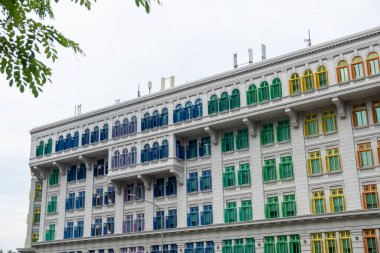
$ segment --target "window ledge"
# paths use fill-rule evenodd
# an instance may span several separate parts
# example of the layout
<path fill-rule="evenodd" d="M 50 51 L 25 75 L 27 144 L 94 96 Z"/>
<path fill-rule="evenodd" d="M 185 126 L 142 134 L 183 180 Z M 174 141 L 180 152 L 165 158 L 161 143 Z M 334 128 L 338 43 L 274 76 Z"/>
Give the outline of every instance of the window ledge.
<path fill-rule="evenodd" d="M 223 187 L 224 190 L 229 190 L 236 189 L 236 188 L 235 184 L 234 186 L 231 186 Z"/>
<path fill-rule="evenodd" d="M 320 87 L 317 89 L 318 91 L 323 90 L 325 90 L 329 88 L 329 85 L 327 84 L 324 86 Z"/>
<path fill-rule="evenodd" d="M 249 151 L 249 147 L 243 147 L 245 148 L 237 149 L 235 150 L 239 152 Z"/>
<path fill-rule="evenodd" d="M 278 101 L 282 100 L 282 97 L 279 97 L 271 99 L 271 101 Z"/>
<path fill-rule="evenodd" d="M 294 181 L 294 176 L 290 178 L 288 178 L 280 179 L 279 181 L 283 182 L 287 182 Z"/>
<path fill-rule="evenodd" d="M 280 145 L 290 144 L 291 142 L 291 140 L 285 140 L 277 143 Z"/>
<path fill-rule="evenodd" d="M 313 135 L 305 136 L 306 139 L 314 139 L 319 137 L 319 134 L 315 134 Z"/>
<path fill-rule="evenodd" d="M 323 177 L 323 173 L 318 173 L 320 174 L 315 174 L 309 175 L 310 178 L 314 178 Z"/>
<path fill-rule="evenodd" d="M 340 171 L 332 171 L 325 173 L 328 175 L 335 175 L 342 174 L 342 170 L 338 170 Z"/>
<path fill-rule="evenodd" d="M 338 133 L 338 131 L 334 130 L 336 131 L 326 132 L 322 134 L 325 136 L 330 136 Z"/>
<path fill-rule="evenodd" d="M 271 180 L 267 181 L 263 181 L 264 184 L 276 184 L 277 182 L 277 180 Z"/>
<path fill-rule="evenodd" d="M 336 84 L 341 85 L 346 85 L 350 83 L 350 80 L 348 80 L 343 82 L 339 82 Z"/>
<path fill-rule="evenodd" d="M 276 146 L 275 145 L 275 143 L 270 143 L 266 144 L 262 144 L 261 146 L 265 148 L 268 147 Z"/>
<path fill-rule="evenodd" d="M 374 169 L 377 167 L 375 166 L 366 166 L 364 167 L 359 167 L 358 170 L 369 170 Z"/>
<path fill-rule="evenodd" d="M 262 105 L 269 104 L 270 100 L 266 100 L 264 101 L 260 101 L 259 104 Z"/>
<path fill-rule="evenodd" d="M 369 128 L 370 127 L 368 124 L 366 125 L 354 127 L 355 130 L 359 130 Z"/>
<path fill-rule="evenodd" d="M 228 151 L 222 152 L 224 156 L 225 155 L 229 155 L 234 153 L 235 152 L 233 149 L 232 151 Z"/>

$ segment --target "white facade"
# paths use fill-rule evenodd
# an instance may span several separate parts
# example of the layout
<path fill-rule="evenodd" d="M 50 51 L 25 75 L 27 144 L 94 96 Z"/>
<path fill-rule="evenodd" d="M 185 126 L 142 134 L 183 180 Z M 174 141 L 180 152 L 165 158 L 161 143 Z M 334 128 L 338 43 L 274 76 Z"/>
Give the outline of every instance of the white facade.
<path fill-rule="evenodd" d="M 271 237 L 278 243 L 281 236 L 287 236 L 287 244 L 291 239 L 290 235 L 299 235 L 299 244 L 301 252 L 312 252 L 314 234 L 321 234 L 323 247 L 328 253 L 343 252 L 340 232 L 349 231 L 353 252 L 368 252 L 365 234 L 374 231 L 378 240 L 380 224 L 379 208 L 367 209 L 363 193 L 365 185 L 380 185 L 380 157 L 377 151 L 380 138 L 379 123 L 376 116 L 376 101 L 380 100 L 380 75 L 366 59 L 371 52 L 380 53 L 380 27 L 227 72 L 129 101 L 36 128 L 31 130 L 31 144 L 30 167 L 33 173 L 42 183 L 41 205 L 41 219 L 37 224 L 29 217 L 26 248 L 19 251 L 50 252 L 130 252 L 153 252 L 152 245 L 160 245 L 160 230 L 153 230 L 153 220 L 156 215 L 154 206 L 147 202 L 155 202 L 168 217 L 170 210 L 176 210 L 176 227 L 164 229 L 164 245 L 177 245 L 177 253 L 191 250 L 187 243 L 213 242 L 213 251 L 229 253 L 226 241 L 231 240 L 237 245 L 236 239 L 254 239 L 255 251 L 259 253 L 272 251 L 265 240 Z M 326 66 L 329 85 L 292 94 L 289 83 L 294 73 L 299 73 L 301 83 L 305 82 L 302 76 L 308 68 L 314 72 L 314 86 L 318 82 L 316 75 L 320 66 Z M 245 94 L 253 82 L 258 87 L 265 81 L 271 85 L 275 77 L 281 80 L 281 97 L 248 105 Z M 219 99 L 225 90 L 230 96 L 237 88 L 240 93 L 240 107 L 209 115 L 208 102 L 215 93 Z M 202 100 L 202 116 L 173 124 L 175 110 L 178 104 L 184 105 L 190 100 L 194 106 L 198 98 Z M 143 117 L 148 111 L 151 116 L 156 109 L 160 114 L 165 107 L 168 111 L 168 125 L 141 131 Z M 208 205 L 212 206 L 212 224 L 189 226 L 187 215 L 192 207 L 198 207 L 199 217 Z M 157 154 L 163 158 L 147 162 L 141 161 L 143 148 L 147 143 L 152 148 L 156 141 L 161 147 L 164 140 L 168 142 L 167 157 L 164 148 Z M 82 136 L 88 128 L 92 133 L 97 125 L 101 130 L 106 123 L 108 127 L 108 139 L 83 145 Z M 130 123 L 134 116 L 137 120 L 137 132 L 114 138 L 113 126 L 127 118 Z M 121 155 L 126 147 L 131 154 L 132 147 L 136 148 L 135 164 L 115 167 L 112 161 L 117 150 Z M 144 215 L 145 225 L 143 231 L 128 233 L 122 227 L 128 215 L 137 220 L 139 213 Z M 60 136 L 74 135 L 79 132 L 78 146 L 57 152 L 54 148 Z M 145 200 L 127 200 L 126 184 L 132 184 L 136 189 L 138 181 L 144 185 Z M 153 197 L 159 194 L 158 179 L 164 178 L 165 187 L 170 177 L 175 177 L 176 193 L 168 197 L 166 186 L 163 197 Z M 296 216 L 284 217 L 281 205 L 287 195 L 295 195 Z M 340 171 L 327 171 L 326 158 L 331 149 L 339 150 Z M 330 203 L 334 189 L 343 189 L 344 202 L 342 212 L 334 212 Z M 83 237 L 65 239 L 65 229 L 70 221 L 76 227 L 79 221 L 83 221 Z M 293 177 L 281 179 L 279 165 L 281 158 L 291 156 Z M 197 156 L 191 159 L 179 159 L 181 151 L 176 145 L 178 140 L 185 149 L 195 139 Z M 313 192 L 324 192 L 325 209 L 323 214 L 313 214 Z M 277 197 L 279 205 L 279 217 L 269 218 L 265 215 L 266 205 L 271 197 Z M 290 124 L 290 140 L 281 142 L 276 134 L 281 120 L 288 120 Z M 252 200 L 252 220 L 242 221 L 238 211 L 244 200 Z M 238 185 L 239 165 L 249 163 L 251 183 Z M 249 148 L 238 149 L 235 143 L 240 129 L 248 129 Z M 276 180 L 268 180 L 263 174 L 265 162 L 274 159 L 276 166 Z M 362 154 L 360 148 L 362 143 L 370 144 L 373 160 L 368 166 L 360 161 Z M 236 222 L 225 223 L 225 210 L 229 202 L 236 202 Z M 325 131 L 323 114 L 327 111 L 333 111 L 336 127 L 334 131 Z M 320 152 L 322 173 L 308 172 L 313 166 L 309 155 L 314 152 Z M 76 168 L 76 178 L 81 164 L 85 165 L 86 179 L 68 182 L 71 166 Z M 226 167 L 235 167 L 235 184 L 231 187 L 223 186 Z M 204 171 L 211 171 L 212 189 L 200 190 L 200 177 Z M 45 146 L 51 138 L 53 145 L 51 154 L 36 155 L 36 148 L 42 140 Z M 349 81 L 338 75 L 337 66 L 342 59 L 348 61 Z M 263 144 L 262 137 L 264 127 L 272 123 L 273 143 Z M 362 56 L 364 77 L 355 76 L 355 65 L 351 65 L 356 56 Z M 211 155 L 200 156 L 200 144 L 205 137 L 210 137 Z M 307 123 L 311 114 L 317 114 L 317 134 L 308 136 L 308 131 L 313 131 Z M 234 149 L 225 152 L 226 134 L 233 131 Z M 190 174 L 197 172 L 197 190 L 189 194 Z M 114 203 L 105 204 L 105 194 L 112 185 L 115 190 Z M 102 236 L 92 236 L 92 227 L 100 217 Z M 366 119 L 357 119 L 356 109 L 361 104 L 365 105 Z M 76 208 L 76 200 L 80 192 L 85 192 L 84 207 Z M 336 236 L 336 251 L 326 246 L 333 231 Z M 108 234 L 112 229 L 108 227 L 107 235 L 103 235 L 105 223 L 113 217 L 113 234 Z M 53 240 L 46 240 L 46 233 L 51 223 L 55 225 Z M 75 193 L 75 207 L 68 209 L 66 203 L 71 193 Z M 58 183 L 49 183 L 53 169 L 58 169 Z M 39 242 L 30 243 L 32 234 L 39 227 Z M 51 211 L 48 202 L 57 197 L 56 210 Z M 103 195 L 94 196 L 98 189 L 103 189 Z M 33 212 L 33 197 L 29 212 Z M 108 164 L 108 175 L 105 171 Z"/>

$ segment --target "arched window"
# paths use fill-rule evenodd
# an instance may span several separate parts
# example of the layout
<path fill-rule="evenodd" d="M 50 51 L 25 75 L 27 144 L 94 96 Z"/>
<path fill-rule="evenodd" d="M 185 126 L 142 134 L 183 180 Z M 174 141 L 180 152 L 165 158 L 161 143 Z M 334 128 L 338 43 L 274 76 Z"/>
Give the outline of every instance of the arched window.
<path fill-rule="evenodd" d="M 184 120 L 192 119 L 193 115 L 193 107 L 192 102 L 188 101 L 185 105 L 184 116 Z"/>
<path fill-rule="evenodd" d="M 38 157 L 43 155 L 44 149 L 44 143 L 42 140 L 36 148 L 36 156 Z"/>
<path fill-rule="evenodd" d="M 99 128 L 97 125 L 94 129 L 94 130 L 91 135 L 91 143 L 95 143 L 99 141 Z"/>
<path fill-rule="evenodd" d="M 352 60 L 351 69 L 352 75 L 352 79 L 356 79 L 364 77 L 364 68 L 363 61 L 362 57 L 358 56 Z"/>
<path fill-rule="evenodd" d="M 59 152 L 63 150 L 64 148 L 64 140 L 63 136 L 60 136 L 58 139 L 58 141 L 56 141 L 56 152 Z"/>
<path fill-rule="evenodd" d="M 259 102 L 264 102 L 269 101 L 269 87 L 268 82 L 265 81 L 260 84 L 259 93 Z"/>
<path fill-rule="evenodd" d="M 328 73 L 326 67 L 322 65 L 323 66 L 318 67 L 316 74 L 316 84 L 317 88 L 326 87 L 328 84 Z"/>
<path fill-rule="evenodd" d="M 221 95 L 220 99 L 219 100 L 219 112 L 221 112 L 229 110 L 229 96 L 227 92 L 223 92 Z"/>
<path fill-rule="evenodd" d="M 151 150 L 152 156 L 151 154 L 152 158 L 151 160 L 158 160 L 160 156 L 159 154 L 160 152 L 160 146 L 158 142 L 155 142 L 155 144 L 154 142 Z"/>
<path fill-rule="evenodd" d="M 208 114 L 210 115 L 216 113 L 218 113 L 218 98 L 215 94 L 211 96 L 209 101 L 208 102 Z"/>
<path fill-rule="evenodd" d="M 162 110 L 161 117 L 161 125 L 163 126 L 168 125 L 168 110 L 169 109 L 165 108 Z"/>
<path fill-rule="evenodd" d="M 270 86 L 271 99 L 281 98 L 282 96 L 282 91 L 281 80 L 278 78 L 274 78 L 276 79 L 273 79 L 271 87 Z"/>
<path fill-rule="evenodd" d="M 103 128 L 100 133 L 100 139 L 101 141 L 108 140 L 108 136 L 109 128 L 108 124 L 105 124 L 103 127 Z"/>
<path fill-rule="evenodd" d="M 195 102 L 194 112 L 193 117 L 195 118 L 202 117 L 203 113 L 202 112 L 203 110 L 202 105 L 202 101 L 201 99 L 197 99 Z"/>
<path fill-rule="evenodd" d="M 176 158 L 182 159 L 183 161 L 184 157 L 184 147 L 182 146 L 180 141 L 178 139 L 176 142 Z"/>
<path fill-rule="evenodd" d="M 64 150 L 69 149 L 73 147 L 73 140 L 71 134 L 67 134 L 66 139 L 64 145 L 64 149 L 66 149 Z"/>
<path fill-rule="evenodd" d="M 73 145 L 73 147 L 78 147 L 79 145 L 79 133 L 77 130 L 74 134 Z"/>
<path fill-rule="evenodd" d="M 112 157 L 112 161 L 111 166 L 112 168 L 116 168 L 120 166 L 121 166 L 119 162 L 120 153 L 117 149 L 114 153 L 114 155 Z"/>
<path fill-rule="evenodd" d="M 247 105 L 256 104 L 257 102 L 257 88 L 255 84 L 251 84 L 249 87 L 247 92 L 246 93 L 247 101 Z"/>
<path fill-rule="evenodd" d="M 368 75 L 380 74 L 380 69 L 379 58 L 378 53 L 374 52 L 371 52 L 367 57 L 367 63 Z"/>
<path fill-rule="evenodd" d="M 143 119 L 141 121 L 141 131 L 143 131 L 149 129 L 150 129 L 150 124 L 151 126 L 150 121 L 151 123 L 150 114 L 148 113 L 149 112 L 145 113 Z"/>
<path fill-rule="evenodd" d="M 300 77 L 298 73 L 295 73 L 291 75 L 289 82 L 289 91 L 291 95 L 300 93 Z"/>
<path fill-rule="evenodd" d="M 134 116 L 131 118 L 131 122 L 129 124 L 129 129 L 128 133 L 130 134 L 138 132 L 137 131 L 137 118 L 138 117 Z"/>
<path fill-rule="evenodd" d="M 160 150 L 160 159 L 168 158 L 168 141 L 166 140 L 165 139 L 162 143 Z"/>
<path fill-rule="evenodd" d="M 152 128 L 155 128 L 161 126 L 161 118 L 159 112 L 156 110 L 155 110 L 152 115 L 152 121 L 151 119 Z"/>
<path fill-rule="evenodd" d="M 112 128 L 112 138 L 116 138 L 121 136 L 122 128 L 121 124 L 120 126 L 120 122 L 121 121 L 117 120 Z"/>
<path fill-rule="evenodd" d="M 82 133 L 82 146 L 85 145 L 89 144 L 90 138 L 90 130 L 88 129 L 86 129 L 84 133 L 83 135 Z"/>
<path fill-rule="evenodd" d="M 181 104 L 178 104 L 173 112 L 173 121 L 174 123 L 181 122 L 183 119 L 183 108 Z"/>
<path fill-rule="evenodd" d="M 51 154 L 52 150 L 52 139 L 51 140 L 50 138 L 45 146 L 44 151 L 45 155 L 47 154 Z"/>
<path fill-rule="evenodd" d="M 239 89 L 234 89 L 231 94 L 230 101 L 230 109 L 239 108 L 240 106 L 240 93 Z"/>
<path fill-rule="evenodd" d="M 132 165 L 136 164 L 137 156 L 137 151 L 136 147 L 132 147 L 131 150 L 131 163 Z"/>
<path fill-rule="evenodd" d="M 337 68 L 337 78 L 339 83 L 341 82 L 345 82 L 349 81 L 349 74 L 348 65 L 346 60 L 342 60 L 338 63 Z"/>
<path fill-rule="evenodd" d="M 143 149 L 141 153 L 141 163 L 147 162 L 150 161 L 150 146 L 149 144 L 145 144 Z"/>
<path fill-rule="evenodd" d="M 303 91 L 309 91 L 314 89 L 314 79 L 313 72 L 309 69 L 305 71 L 303 75 L 302 80 Z"/>

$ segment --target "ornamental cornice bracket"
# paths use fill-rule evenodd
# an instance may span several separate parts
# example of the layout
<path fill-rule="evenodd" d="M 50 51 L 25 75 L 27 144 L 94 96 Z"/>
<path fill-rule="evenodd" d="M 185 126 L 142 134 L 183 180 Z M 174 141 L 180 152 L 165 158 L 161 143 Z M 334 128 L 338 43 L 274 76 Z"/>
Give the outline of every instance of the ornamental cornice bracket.
<path fill-rule="evenodd" d="M 116 193 L 116 194 L 121 195 L 122 193 L 123 184 L 122 181 L 118 180 L 111 180 L 111 184 L 114 186 Z"/>
<path fill-rule="evenodd" d="M 204 131 L 208 133 L 210 135 L 211 141 L 214 145 L 217 145 L 218 143 L 218 132 L 214 129 L 212 129 L 212 128 L 208 126 L 204 128 Z"/>
<path fill-rule="evenodd" d="M 151 177 L 146 175 L 143 175 L 139 174 L 138 176 L 137 174 L 137 178 L 141 180 L 143 182 L 145 189 L 150 190 L 151 188 Z"/>
<path fill-rule="evenodd" d="M 290 119 L 291 123 L 293 127 L 293 128 L 297 128 L 299 127 L 298 112 L 293 109 L 289 107 L 285 109 L 285 113 L 287 114 Z"/>
<path fill-rule="evenodd" d="M 336 106 L 338 113 L 338 114 L 341 119 L 345 119 L 346 118 L 346 114 L 344 105 L 344 101 L 338 97 L 333 97 L 332 100 L 333 104 Z"/>
<path fill-rule="evenodd" d="M 65 164 L 64 164 L 60 162 L 55 162 L 57 161 L 53 162 L 53 166 L 59 167 L 58 168 L 59 170 L 61 175 L 63 176 L 66 175 L 66 168 Z"/>
<path fill-rule="evenodd" d="M 81 155 L 78 157 L 81 162 L 85 163 L 85 165 L 87 169 L 88 170 L 90 170 L 88 171 L 92 170 L 91 163 L 91 159 L 87 158 L 82 155 Z"/>
<path fill-rule="evenodd" d="M 174 167 L 170 169 L 170 173 L 173 173 L 174 174 L 176 178 L 178 183 L 181 185 L 183 185 L 184 181 L 184 168 L 176 167 Z"/>
<path fill-rule="evenodd" d="M 44 180 L 45 178 L 46 180 L 46 174 L 47 176 L 46 170 L 43 169 L 37 166 L 35 166 L 30 168 L 33 175 L 37 177 L 36 178 L 40 181 Z"/>
<path fill-rule="evenodd" d="M 257 122 L 255 121 L 253 121 L 247 118 L 243 118 L 242 120 L 244 125 L 245 124 L 248 128 L 248 131 L 251 137 L 255 137 L 257 134 Z"/>

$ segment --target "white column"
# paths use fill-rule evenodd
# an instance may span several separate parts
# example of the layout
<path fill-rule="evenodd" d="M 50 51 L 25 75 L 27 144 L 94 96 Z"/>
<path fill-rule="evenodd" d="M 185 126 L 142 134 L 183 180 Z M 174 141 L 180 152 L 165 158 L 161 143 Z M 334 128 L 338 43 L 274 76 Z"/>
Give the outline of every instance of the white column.
<path fill-rule="evenodd" d="M 255 137 L 249 136 L 249 143 L 250 163 L 251 181 L 252 201 L 252 205 L 253 219 L 265 219 L 264 205 L 265 203 L 264 192 L 262 174 L 262 150 L 260 140 L 260 131 L 257 130 L 261 127 L 259 123 L 257 123 L 256 135 Z"/>
<path fill-rule="evenodd" d="M 340 143 L 340 156 L 341 168 L 343 172 L 344 182 L 345 186 L 343 190 L 344 192 L 346 203 L 346 210 L 354 210 L 361 209 L 361 203 L 360 188 L 358 180 L 357 161 L 356 162 L 355 144 L 353 138 L 353 134 L 351 120 L 351 113 L 346 113 L 346 117 L 343 119 L 338 116 L 336 117 L 337 121 L 337 127 Z M 349 105 L 345 105 L 345 111 L 349 112 Z"/>
<path fill-rule="evenodd" d="M 292 157 L 293 164 L 294 180 L 296 190 L 296 194 L 297 215 L 306 215 L 311 213 L 310 206 L 310 195 L 308 187 L 308 183 L 307 166 L 305 146 L 304 137 L 304 132 L 302 120 L 302 114 L 296 116 L 298 121 L 298 128 L 292 126 L 290 121 L 291 133 L 291 139 L 293 152 Z"/>
<path fill-rule="evenodd" d="M 179 184 L 178 179 L 177 180 L 177 227 L 186 227 L 187 225 L 187 200 L 186 181 L 186 175 L 185 177 L 186 171 L 186 165 L 185 165 L 184 173 L 183 177 L 183 185 Z M 186 164 L 186 161 L 184 163 Z"/>
<path fill-rule="evenodd" d="M 124 193 L 124 183 L 123 185 L 120 181 L 119 185 L 120 183 L 120 191 L 119 193 L 117 189 L 116 191 L 115 200 L 115 208 L 114 227 L 114 233 L 117 234 L 121 234 L 122 232 L 123 223 L 124 217 L 124 197 L 123 199 Z"/>
<path fill-rule="evenodd" d="M 211 151 L 212 157 L 211 155 L 212 173 L 212 187 L 213 205 L 212 210 L 213 208 L 213 223 L 216 224 L 224 223 L 224 212 L 223 179 L 223 162 L 221 148 L 221 137 L 219 132 L 217 132 L 216 137 L 217 145 L 211 143 Z"/>
<path fill-rule="evenodd" d="M 55 229 L 55 240 L 58 240 L 63 239 L 64 230 L 65 224 L 65 216 L 66 218 L 65 211 L 66 200 L 67 190 L 67 174 L 66 176 L 67 169 L 66 167 L 62 165 L 62 166 L 59 170 L 59 188 L 60 190 L 57 202 L 58 208 L 57 206 L 58 212 L 58 220 L 57 225 Z"/>
<path fill-rule="evenodd" d="M 144 214 L 145 222 L 145 231 L 152 231 L 153 229 L 153 216 L 155 208 L 152 204 L 145 202 L 145 210 Z M 148 186 L 144 184 L 145 188 L 145 200 L 153 203 L 154 202 L 153 197 L 153 182 L 151 182 L 150 189 L 148 189 Z"/>
<path fill-rule="evenodd" d="M 39 240 L 37 241 L 41 242 L 44 241 L 45 223 L 46 214 L 47 202 L 47 195 L 48 179 L 46 178 L 44 178 L 42 182 L 42 189 L 41 208 L 40 222 L 39 229 Z"/>
<path fill-rule="evenodd" d="M 94 179 L 93 175 L 94 165 L 94 161 L 90 161 L 89 163 L 90 167 L 85 169 L 87 169 L 86 181 L 85 196 L 85 207 L 84 228 L 84 237 L 88 237 L 91 236 L 92 213 L 93 210 L 92 205 L 93 185 Z"/>

